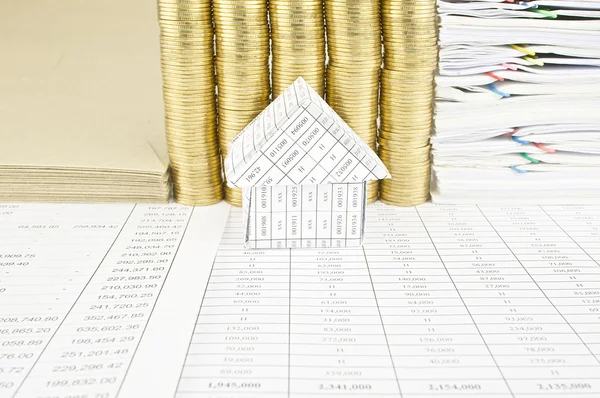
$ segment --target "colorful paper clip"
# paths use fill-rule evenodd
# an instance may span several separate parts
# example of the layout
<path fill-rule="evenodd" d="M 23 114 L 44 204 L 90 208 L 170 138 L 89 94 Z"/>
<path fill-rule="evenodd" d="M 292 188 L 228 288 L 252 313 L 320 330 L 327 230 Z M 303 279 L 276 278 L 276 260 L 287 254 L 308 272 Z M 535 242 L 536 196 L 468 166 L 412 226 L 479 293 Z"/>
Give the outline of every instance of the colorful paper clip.
<path fill-rule="evenodd" d="M 510 132 L 502 135 L 505 136 L 512 136 L 517 133 L 520 129 L 517 127 L 518 128 L 515 128 Z"/>
<path fill-rule="evenodd" d="M 514 49 L 523 53 L 530 56 L 536 56 L 536 53 L 533 51 L 515 44 L 510 44 L 510 46 Z"/>
<path fill-rule="evenodd" d="M 528 172 L 527 170 L 523 170 L 518 168 L 519 167 L 514 166 L 510 166 L 508 167 L 520 174 L 524 174 Z"/>
<path fill-rule="evenodd" d="M 530 8 L 538 8 L 537 4 L 532 3 L 524 1 L 506 0 L 505 1 L 505 2 L 510 3 L 512 3 L 524 6 Z"/>
<path fill-rule="evenodd" d="M 540 149 L 548 153 L 556 153 L 556 149 L 548 148 L 543 145 L 544 144 L 538 143 L 534 143 L 535 146 Z"/>
<path fill-rule="evenodd" d="M 492 78 L 498 81 L 504 82 L 502 81 L 506 80 L 502 77 L 498 76 L 495 74 L 491 72 L 486 72 L 486 76 L 487 75 Z"/>
<path fill-rule="evenodd" d="M 530 157 L 527 153 L 520 153 L 521 156 L 532 163 L 536 164 L 541 162 L 540 161 L 540 160 L 535 159 Z"/>
<path fill-rule="evenodd" d="M 555 19 L 559 16 L 557 14 L 551 11 L 537 8 L 532 8 L 534 9 L 530 9 L 530 11 L 535 12 L 544 16 L 549 19 Z"/>
<path fill-rule="evenodd" d="M 544 66 L 544 62 L 536 58 L 531 57 L 527 56 L 522 58 L 524 59 L 523 60 L 527 61 L 534 64 L 538 66 Z"/>
<path fill-rule="evenodd" d="M 530 2 L 522 1 L 516 1 L 517 4 L 522 5 L 529 8 L 530 9 L 537 9 L 538 7 L 538 5 Z"/>
<path fill-rule="evenodd" d="M 494 87 L 493 84 L 487 84 L 487 87 L 493 92 L 499 95 L 500 95 L 505 98 L 510 97 L 510 94 L 508 93 L 503 92 Z"/>
<path fill-rule="evenodd" d="M 500 66 L 508 70 L 517 71 L 518 69 L 519 68 L 515 65 L 506 63 L 501 63 Z"/>
<path fill-rule="evenodd" d="M 522 140 L 514 136 L 511 136 L 512 140 L 520 144 L 525 145 L 530 144 L 530 141 L 524 140 Z"/>

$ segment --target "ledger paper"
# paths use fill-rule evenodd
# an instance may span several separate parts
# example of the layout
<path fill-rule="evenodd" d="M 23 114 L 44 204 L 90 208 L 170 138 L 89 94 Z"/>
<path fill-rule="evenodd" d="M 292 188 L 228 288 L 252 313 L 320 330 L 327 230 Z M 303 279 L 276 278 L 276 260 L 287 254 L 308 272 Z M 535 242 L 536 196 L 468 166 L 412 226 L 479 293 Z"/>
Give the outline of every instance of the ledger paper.
<path fill-rule="evenodd" d="M 443 397 L 600 396 L 600 207 L 462 207 L 425 205 L 417 208 L 398 208 L 377 204 L 368 208 L 365 247 L 353 249 L 244 250 L 242 218 L 239 212 L 232 212 L 210 275 L 178 388 L 177 397 Z"/>
<path fill-rule="evenodd" d="M 396 208 L 378 204 L 368 207 L 365 247 L 356 249 L 243 249 L 242 210 L 233 209 L 225 226 L 228 205 L 199 209 L 175 205 L 0 205 L 0 397 L 293 397 L 366 396 L 411 397 L 473 397 L 596 396 L 600 395 L 600 207 L 536 207 L 421 206 L 417 208 Z"/>

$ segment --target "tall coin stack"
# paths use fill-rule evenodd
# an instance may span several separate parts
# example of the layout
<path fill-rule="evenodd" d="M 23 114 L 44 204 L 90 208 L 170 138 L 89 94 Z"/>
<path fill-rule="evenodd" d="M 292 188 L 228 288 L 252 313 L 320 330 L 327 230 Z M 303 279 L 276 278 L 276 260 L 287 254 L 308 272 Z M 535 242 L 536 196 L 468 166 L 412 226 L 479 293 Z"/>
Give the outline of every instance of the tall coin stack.
<path fill-rule="evenodd" d="M 327 69 L 327 101 L 342 118 L 373 150 L 376 146 L 379 87 L 379 77 L 382 59 L 381 49 L 380 0 L 325 0 L 325 10 L 329 61 Z M 368 183 L 368 203 L 377 200 L 379 182 L 375 180 Z"/>
<path fill-rule="evenodd" d="M 158 9 L 161 37 L 161 53 L 166 124 L 166 133 L 171 165 L 171 172 L 174 184 L 175 199 L 180 203 L 188 205 L 209 205 L 222 200 L 222 185 L 221 168 L 216 127 L 216 117 L 213 32 L 210 0 L 158 0 Z"/>
<path fill-rule="evenodd" d="M 225 159 L 230 141 L 268 105 L 270 93 L 269 68 L 269 31 L 266 0 L 213 0 L 213 9 L 216 37 L 216 63 L 218 94 L 218 125 L 221 154 Z M 241 189 L 235 189 L 225 186 L 225 198 L 228 203 L 242 207 Z"/>
<path fill-rule="evenodd" d="M 381 77 L 380 128 L 378 142 L 380 156 L 392 175 L 392 179 L 381 181 L 380 198 L 385 203 L 402 206 L 419 205 L 429 198 L 430 166 L 430 145 L 429 140 L 432 128 L 433 96 L 433 73 L 436 67 L 437 57 L 437 45 L 435 0 L 382 0 L 382 16 L 384 51 L 384 66 Z"/>
<path fill-rule="evenodd" d="M 269 5 L 272 38 L 272 71 L 273 99 L 278 96 L 301 75 L 319 95 L 324 96 L 325 82 L 325 39 L 322 0 L 270 0 Z"/>

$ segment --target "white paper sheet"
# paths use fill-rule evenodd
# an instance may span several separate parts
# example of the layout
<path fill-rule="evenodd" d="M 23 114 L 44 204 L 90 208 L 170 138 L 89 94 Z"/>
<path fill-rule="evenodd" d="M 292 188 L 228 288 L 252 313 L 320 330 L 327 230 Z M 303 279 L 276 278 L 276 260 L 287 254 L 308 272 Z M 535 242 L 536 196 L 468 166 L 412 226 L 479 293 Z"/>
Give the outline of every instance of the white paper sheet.
<path fill-rule="evenodd" d="M 205 282 L 229 208 L 226 204 L 205 208 L 194 208 L 172 205 L 70 205 L 0 204 L 0 397 L 87 397 L 91 398 L 126 397 L 172 397 L 180 373 L 184 355 L 201 299 L 200 286 Z"/>
<path fill-rule="evenodd" d="M 469 396 L 520 397 L 558 395 L 563 396 L 599 396 L 600 388 L 600 207 L 443 207 L 396 208 L 376 204 L 368 209 L 365 245 L 362 249 L 244 250 L 240 212 L 232 213 L 210 276 L 176 397 L 280 397 L 377 396 L 410 397 Z"/>
<path fill-rule="evenodd" d="M 325 397 L 333 396 L 372 397 L 468 397 L 600 396 L 600 206 L 463 207 L 426 205 L 416 208 L 396 208 L 378 204 L 368 207 L 364 248 L 348 249 L 245 250 L 241 210 L 233 209 L 226 227 L 227 205 L 195 209 L 174 205 L 0 205 L 0 397 Z M 217 256 L 215 252 L 224 225 L 225 230 Z"/>

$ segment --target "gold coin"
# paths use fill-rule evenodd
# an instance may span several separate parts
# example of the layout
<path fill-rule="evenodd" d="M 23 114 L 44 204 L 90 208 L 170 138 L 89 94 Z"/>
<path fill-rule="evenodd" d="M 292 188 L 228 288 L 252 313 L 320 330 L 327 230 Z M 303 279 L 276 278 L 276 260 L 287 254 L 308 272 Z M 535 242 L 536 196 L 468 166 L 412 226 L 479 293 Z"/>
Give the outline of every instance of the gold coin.
<path fill-rule="evenodd" d="M 178 110 L 166 107 L 165 106 L 166 113 L 166 117 L 171 125 L 175 125 L 175 123 L 179 123 L 180 126 L 185 126 L 190 124 L 188 123 L 196 122 L 200 123 L 201 122 L 206 124 L 211 123 L 215 120 L 216 116 L 216 110 L 214 110 L 215 105 L 212 103 L 213 109 L 199 110 L 190 111 L 182 110 Z"/>
<path fill-rule="evenodd" d="M 342 77 L 349 78 L 353 76 L 358 76 L 362 79 L 366 78 L 370 79 L 370 83 L 377 83 L 379 78 L 380 72 L 379 64 L 376 66 L 366 67 L 362 64 L 357 64 L 356 67 L 350 67 L 347 65 L 340 66 L 330 63 L 327 69 L 329 74 L 336 77 Z"/>
<path fill-rule="evenodd" d="M 186 179 L 187 182 L 191 182 L 189 186 L 179 186 L 175 187 L 174 191 L 179 193 L 183 193 L 192 194 L 195 196 L 213 196 L 222 192 L 223 188 L 222 185 L 222 181 L 216 181 L 213 183 L 208 183 L 204 181 L 199 181 L 195 178 Z M 194 185 L 194 181 L 199 182 Z"/>
<path fill-rule="evenodd" d="M 408 207 L 417 206 L 426 203 L 429 199 L 429 194 L 425 197 L 416 198 L 400 199 L 393 199 L 385 197 L 382 193 L 379 198 L 382 203 L 393 206 L 404 207 Z"/>
<path fill-rule="evenodd" d="M 181 197 L 194 198 L 198 201 L 202 200 L 217 199 L 223 199 L 222 182 L 217 182 L 215 186 L 209 189 L 205 189 L 208 187 L 207 182 L 193 178 L 189 179 L 183 179 L 180 181 L 174 180 L 173 188 L 173 192 L 177 201 L 181 202 L 177 197 Z"/>
<path fill-rule="evenodd" d="M 170 150 L 171 165 L 185 165 L 189 168 L 186 170 L 191 171 L 190 167 L 192 166 L 198 169 L 202 168 L 204 171 L 209 170 L 213 170 L 220 166 L 218 144 L 211 147 L 205 147 L 191 148 L 187 145 L 186 149 Z"/>
<path fill-rule="evenodd" d="M 423 196 L 428 194 L 429 184 L 431 177 L 430 172 L 416 172 L 412 174 L 405 173 L 403 174 L 400 169 L 390 169 L 391 179 L 388 180 L 380 185 L 380 192 L 384 192 L 391 193 L 400 191 L 404 191 L 408 194 Z M 412 168 L 409 164 L 404 164 L 401 169 Z"/>
<path fill-rule="evenodd" d="M 243 69 L 239 63 L 231 63 L 225 62 L 221 59 L 217 59 L 217 78 L 226 81 L 237 81 L 239 80 L 246 81 L 246 79 L 253 79 L 268 80 L 269 76 L 269 72 L 268 65 L 262 65 L 256 68 L 252 65 L 243 64 Z"/>
<path fill-rule="evenodd" d="M 378 145 L 382 148 L 392 151 L 396 148 L 406 146 L 406 147 L 417 148 L 422 147 L 429 144 L 430 139 L 428 134 L 409 136 L 408 135 L 400 136 L 391 140 L 386 138 L 380 134 L 378 138 Z"/>
<path fill-rule="evenodd" d="M 422 178 L 426 176 L 430 173 L 430 163 L 421 159 L 403 159 L 399 160 L 395 159 L 390 159 L 386 157 L 382 157 L 382 160 L 392 175 L 395 180 L 400 181 L 403 177 L 408 178 L 409 176 Z"/>
<path fill-rule="evenodd" d="M 187 172 L 189 166 L 185 166 L 186 172 L 183 171 L 173 167 L 171 173 L 175 185 L 174 187 L 176 191 L 185 191 L 202 189 L 206 189 L 207 187 L 220 186 L 222 183 L 221 169 L 211 172 L 206 170 L 200 169 L 196 172 Z"/>
<path fill-rule="evenodd" d="M 167 139 L 169 146 L 169 150 L 173 160 L 181 162 L 192 162 L 192 159 L 209 159 L 201 164 L 209 164 L 216 165 L 216 155 L 220 150 L 219 144 L 217 142 L 211 143 L 205 143 L 199 142 L 201 138 L 200 136 L 199 139 L 195 141 L 191 141 Z"/>
<path fill-rule="evenodd" d="M 174 198 L 176 202 L 183 205 L 194 206 L 207 206 L 215 204 L 220 202 L 223 198 L 223 194 L 216 191 L 210 194 L 196 194 L 193 192 L 181 192 L 174 190 Z"/>
<path fill-rule="evenodd" d="M 430 179 L 430 167 L 426 170 L 418 170 L 413 173 L 403 172 L 404 169 L 410 168 L 410 164 L 405 164 L 400 168 L 390 170 L 392 178 L 388 180 L 382 180 L 386 182 L 381 184 L 381 189 L 387 191 L 396 191 L 400 189 L 409 189 L 414 192 L 423 192 L 426 188 Z"/>
<path fill-rule="evenodd" d="M 429 177 L 426 178 L 416 179 L 409 181 L 404 185 L 394 185 L 390 182 L 394 180 L 393 177 L 389 180 L 382 180 L 380 188 L 380 198 L 390 200 L 396 200 L 419 199 L 428 197 L 429 193 Z"/>
<path fill-rule="evenodd" d="M 243 206 L 242 205 L 242 189 L 240 188 L 231 188 L 224 184 L 224 192 L 225 200 L 230 204 L 239 207 Z"/>
<path fill-rule="evenodd" d="M 347 103 L 351 104 L 371 102 L 371 98 L 375 100 L 379 92 L 379 87 L 377 83 L 369 84 L 372 79 L 363 79 L 359 76 L 356 77 L 357 86 L 352 87 L 350 79 L 343 79 L 332 77 L 328 74 L 328 85 L 327 90 L 329 94 Z M 356 97 L 358 96 L 362 96 L 364 98 Z"/>
<path fill-rule="evenodd" d="M 428 172 L 430 159 L 429 156 L 415 156 L 408 154 L 405 156 L 391 155 L 387 155 L 381 152 L 381 147 L 379 153 L 380 158 L 390 170 L 396 172 L 398 169 L 402 173 L 413 175 L 419 173 Z M 410 164 L 410 169 L 405 167 Z"/>
<path fill-rule="evenodd" d="M 185 184 L 180 184 L 174 185 L 173 191 L 175 196 L 181 198 L 185 197 L 199 201 L 214 199 L 214 200 L 223 198 L 223 190 L 222 183 L 219 183 L 213 187 L 207 187 L 204 182 L 195 179 L 185 180 Z"/>

